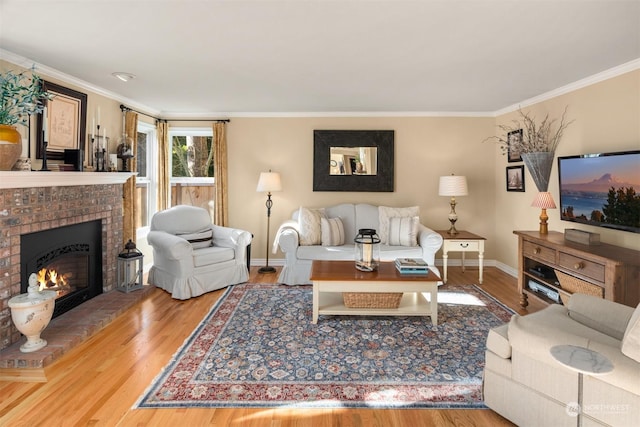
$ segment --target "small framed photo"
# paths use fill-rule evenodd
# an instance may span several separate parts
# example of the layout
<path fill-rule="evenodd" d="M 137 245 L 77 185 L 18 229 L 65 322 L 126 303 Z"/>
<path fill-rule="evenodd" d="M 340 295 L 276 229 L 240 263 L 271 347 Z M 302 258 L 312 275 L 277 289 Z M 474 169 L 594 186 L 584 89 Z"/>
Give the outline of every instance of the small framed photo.
<path fill-rule="evenodd" d="M 507 134 L 508 156 L 508 162 L 517 162 L 522 161 L 520 150 L 516 147 L 522 142 L 523 134 L 523 129 L 512 131 Z"/>
<path fill-rule="evenodd" d="M 506 191 L 525 192 L 524 169 L 524 164 L 519 166 L 512 166 L 506 167 Z"/>

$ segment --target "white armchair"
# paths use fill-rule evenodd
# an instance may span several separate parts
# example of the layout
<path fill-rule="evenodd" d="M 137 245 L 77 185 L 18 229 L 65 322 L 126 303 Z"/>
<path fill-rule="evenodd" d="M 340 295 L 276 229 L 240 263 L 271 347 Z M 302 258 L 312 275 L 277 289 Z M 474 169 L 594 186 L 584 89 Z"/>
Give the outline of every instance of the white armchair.
<path fill-rule="evenodd" d="M 184 205 L 179 205 L 155 214 L 152 219 L 147 239 L 153 250 L 153 264 L 148 277 L 148 282 L 171 293 L 173 298 L 183 300 L 231 285 L 246 282 L 249 278 L 247 263 L 247 248 L 253 237 L 248 231 L 211 224 L 210 214 L 203 208 Z"/>

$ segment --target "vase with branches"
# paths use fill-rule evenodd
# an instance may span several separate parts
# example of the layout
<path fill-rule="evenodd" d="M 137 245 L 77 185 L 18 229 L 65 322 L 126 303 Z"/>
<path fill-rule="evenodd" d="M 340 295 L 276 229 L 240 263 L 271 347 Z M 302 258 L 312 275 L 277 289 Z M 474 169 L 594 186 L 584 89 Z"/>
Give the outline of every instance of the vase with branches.
<path fill-rule="evenodd" d="M 554 155 L 567 127 L 574 121 L 566 118 L 567 106 L 564 111 L 559 121 L 555 119 L 551 119 L 548 113 L 540 123 L 528 112 L 518 109 L 519 119 L 513 119 L 510 125 L 498 125 L 498 129 L 506 134 L 493 136 L 485 139 L 497 142 L 504 154 L 511 152 L 519 153 L 533 178 L 537 188 L 541 192 L 547 191 Z M 508 134 L 522 130 L 522 138 L 509 138 Z"/>

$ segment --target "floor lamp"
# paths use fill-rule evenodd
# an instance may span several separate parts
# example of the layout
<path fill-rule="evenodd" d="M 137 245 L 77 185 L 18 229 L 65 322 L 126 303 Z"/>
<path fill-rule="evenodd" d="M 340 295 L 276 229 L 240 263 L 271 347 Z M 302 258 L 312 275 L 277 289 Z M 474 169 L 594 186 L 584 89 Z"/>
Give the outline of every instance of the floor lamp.
<path fill-rule="evenodd" d="M 280 173 L 270 171 L 268 172 L 262 172 L 260 175 L 256 191 L 259 192 L 267 192 L 266 209 L 267 207 L 267 228 L 266 251 L 266 265 L 258 270 L 259 273 L 274 273 L 276 268 L 269 266 L 269 251 L 270 229 L 270 222 L 271 210 L 273 203 L 271 199 L 271 192 L 281 191 L 281 182 Z"/>
<path fill-rule="evenodd" d="M 455 235 L 459 233 L 454 226 L 458 218 L 455 209 L 456 203 L 455 196 L 464 196 L 468 195 L 468 190 L 467 181 L 465 176 L 459 176 L 451 175 L 449 176 L 441 176 L 439 182 L 439 196 L 451 196 L 450 203 L 451 210 L 448 216 L 451 226 L 447 233 L 450 235 Z"/>

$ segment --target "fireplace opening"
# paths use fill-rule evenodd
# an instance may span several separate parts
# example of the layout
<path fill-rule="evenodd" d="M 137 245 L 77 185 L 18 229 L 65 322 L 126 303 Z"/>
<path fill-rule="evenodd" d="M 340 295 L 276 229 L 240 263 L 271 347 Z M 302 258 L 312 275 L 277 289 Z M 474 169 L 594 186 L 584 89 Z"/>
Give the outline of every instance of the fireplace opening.
<path fill-rule="evenodd" d="M 102 229 L 101 220 L 97 220 L 21 235 L 21 293 L 27 292 L 29 276 L 34 272 L 37 276 L 40 289 L 54 290 L 57 294 L 53 316 L 54 318 L 92 298 L 102 293 Z"/>

